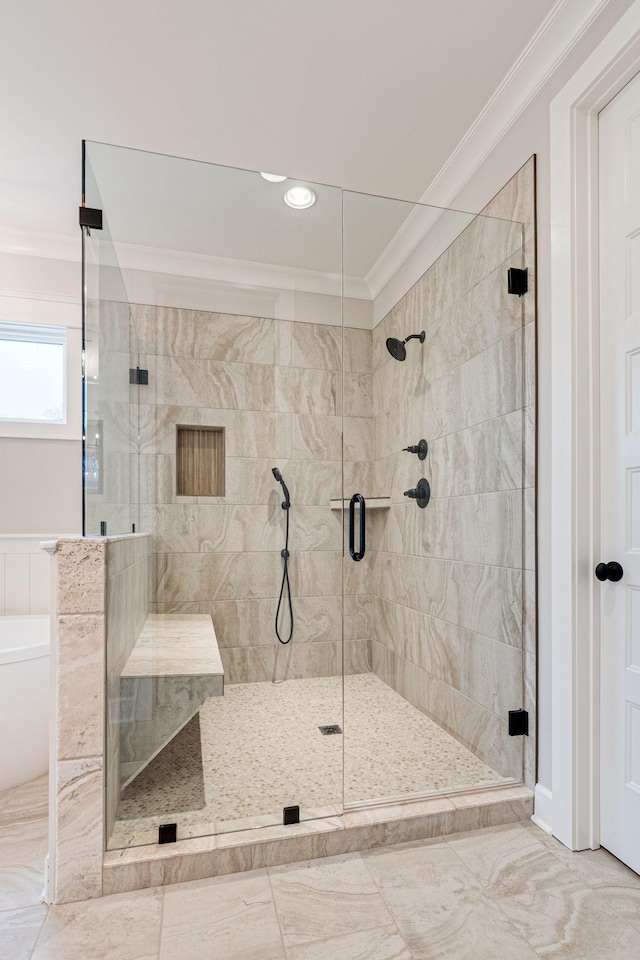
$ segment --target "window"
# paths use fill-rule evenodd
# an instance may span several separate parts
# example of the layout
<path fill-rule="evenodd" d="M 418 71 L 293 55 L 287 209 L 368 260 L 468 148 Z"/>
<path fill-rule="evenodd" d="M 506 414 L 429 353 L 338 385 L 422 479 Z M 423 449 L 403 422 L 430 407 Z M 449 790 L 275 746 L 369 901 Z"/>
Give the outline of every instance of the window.
<path fill-rule="evenodd" d="M 60 425 L 67 423 L 66 383 L 66 328 L 59 326 L 0 322 L 0 421 Z"/>

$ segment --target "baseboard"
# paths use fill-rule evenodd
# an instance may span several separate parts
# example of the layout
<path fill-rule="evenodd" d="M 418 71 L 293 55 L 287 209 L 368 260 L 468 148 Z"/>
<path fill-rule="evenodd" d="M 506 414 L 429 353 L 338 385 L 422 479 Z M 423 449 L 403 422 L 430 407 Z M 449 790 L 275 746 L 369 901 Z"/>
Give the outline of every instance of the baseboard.
<path fill-rule="evenodd" d="M 552 794 L 550 790 L 541 784 L 536 784 L 534 802 L 534 813 L 531 818 L 534 823 L 543 830 L 550 835 L 552 834 L 552 825 L 553 821 L 552 812 Z"/>

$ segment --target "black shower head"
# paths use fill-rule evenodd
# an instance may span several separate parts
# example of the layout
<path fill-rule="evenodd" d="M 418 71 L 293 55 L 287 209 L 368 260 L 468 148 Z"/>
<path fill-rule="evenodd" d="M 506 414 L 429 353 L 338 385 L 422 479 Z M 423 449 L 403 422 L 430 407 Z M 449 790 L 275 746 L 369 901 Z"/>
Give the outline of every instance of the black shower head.
<path fill-rule="evenodd" d="M 272 470 L 273 475 L 277 482 L 281 484 L 283 491 L 285 499 L 282 504 L 282 509 L 288 510 L 290 506 L 290 495 L 281 473 L 277 467 L 273 467 Z"/>
<path fill-rule="evenodd" d="M 401 341 L 395 338 L 388 338 L 386 341 L 386 345 L 389 352 L 393 358 L 399 361 L 404 361 L 406 358 L 406 349 L 405 345 L 409 340 L 418 339 L 423 343 L 426 335 L 424 330 L 419 334 L 413 334 Z"/>

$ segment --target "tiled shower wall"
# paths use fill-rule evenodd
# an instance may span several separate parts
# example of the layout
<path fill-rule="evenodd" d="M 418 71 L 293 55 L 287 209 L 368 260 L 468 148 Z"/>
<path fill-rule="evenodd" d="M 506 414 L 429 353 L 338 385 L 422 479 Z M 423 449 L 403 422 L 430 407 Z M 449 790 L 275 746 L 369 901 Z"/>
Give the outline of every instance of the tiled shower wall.
<path fill-rule="evenodd" d="M 133 337 L 141 365 L 149 370 L 149 387 L 139 387 L 141 527 L 154 533 L 152 608 L 156 612 L 212 614 L 228 683 L 334 675 L 342 671 L 342 526 L 340 513 L 330 508 L 331 497 L 341 497 L 342 330 L 334 326 L 145 306 L 132 306 Z M 345 457 L 349 484 L 357 483 L 367 495 L 373 457 L 371 332 L 347 327 L 344 332 Z M 224 498 L 176 496 L 176 425 L 224 426 L 226 473 Z M 282 572 L 285 514 L 281 508 L 282 494 L 271 473 L 278 464 L 291 492 L 290 573 L 296 623 L 295 642 L 286 647 L 276 643 L 273 625 Z M 370 668 L 367 620 L 360 615 L 360 597 L 347 600 L 346 672 L 362 672 Z"/>
<path fill-rule="evenodd" d="M 506 728 L 508 711 L 523 706 L 523 655 L 527 654 L 528 708 L 533 710 L 534 646 L 534 440 L 535 303 L 534 166 L 533 158 L 489 205 L 486 214 L 525 222 L 524 235 L 520 225 L 477 218 L 374 329 L 374 369 L 375 455 L 378 491 L 391 496 L 392 504 L 382 528 L 371 575 L 377 594 L 372 622 L 372 658 L 374 671 L 408 700 L 420 708 L 504 776 L 522 777 L 522 738 L 509 738 Z M 403 337 L 426 329 L 425 346 L 409 343 L 405 363 L 394 362 L 384 347 L 387 336 Z M 528 267 L 530 292 L 523 298 L 507 294 L 507 267 Z M 402 494 L 424 475 L 431 483 L 431 501 L 424 511 Z M 429 455 L 424 463 L 401 449 L 424 438 L 429 442 Z M 532 737 L 527 750 L 528 782 L 533 776 Z"/>

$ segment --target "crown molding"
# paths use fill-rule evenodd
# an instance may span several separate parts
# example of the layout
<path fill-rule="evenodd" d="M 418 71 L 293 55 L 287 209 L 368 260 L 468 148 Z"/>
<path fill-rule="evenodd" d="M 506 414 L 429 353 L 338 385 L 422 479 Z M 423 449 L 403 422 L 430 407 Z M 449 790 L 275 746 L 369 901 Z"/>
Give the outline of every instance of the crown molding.
<path fill-rule="evenodd" d="M 489 100 L 420 199 L 419 203 L 444 208 L 448 207 L 485 162 L 492 152 L 566 60 L 613 0 L 558 0 Z M 388 293 L 385 289 L 402 265 L 425 238 L 442 221 L 426 213 L 420 216 L 420 207 L 416 207 L 410 216 L 400 228 L 366 278 L 374 300 L 383 293 L 383 303 L 374 307 L 374 325 L 398 300 L 396 285 Z M 432 244 L 436 250 L 440 244 Z"/>
<path fill-rule="evenodd" d="M 426 254 L 438 256 L 452 231 L 441 212 L 451 204 L 535 98 L 565 61 L 613 0 L 558 0 L 487 103 L 422 196 L 414 209 L 365 278 L 344 277 L 344 295 L 350 298 L 375 301 L 374 324 L 388 311 L 411 284 L 406 276 L 398 277 L 398 271 L 423 244 L 427 247 L 422 256 L 414 256 L 414 264 L 428 265 Z M 121 268 L 223 282 L 250 287 L 335 295 L 342 293 L 340 275 L 311 271 L 127 244 L 116 244 Z M 76 262 L 81 259 L 80 234 L 75 237 L 40 233 L 0 227 L 0 252 Z"/>
<path fill-rule="evenodd" d="M 158 273 L 168 276 L 190 277 L 255 288 L 292 291 L 337 296 L 342 294 L 342 275 L 214 256 L 124 243 L 114 243 L 119 269 Z M 82 246 L 80 237 L 49 234 L 4 227 L 0 227 L 0 253 L 76 262 L 81 260 Z M 372 299 L 366 278 L 344 277 L 344 295 L 349 298 L 368 300 Z"/>

